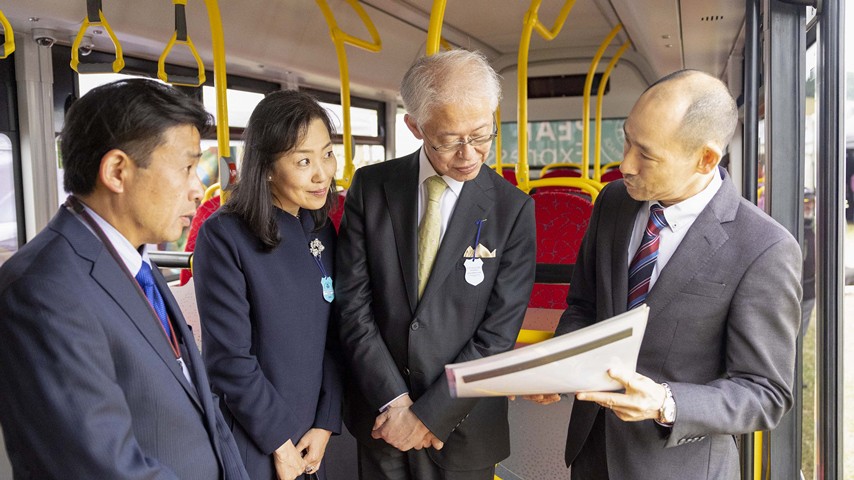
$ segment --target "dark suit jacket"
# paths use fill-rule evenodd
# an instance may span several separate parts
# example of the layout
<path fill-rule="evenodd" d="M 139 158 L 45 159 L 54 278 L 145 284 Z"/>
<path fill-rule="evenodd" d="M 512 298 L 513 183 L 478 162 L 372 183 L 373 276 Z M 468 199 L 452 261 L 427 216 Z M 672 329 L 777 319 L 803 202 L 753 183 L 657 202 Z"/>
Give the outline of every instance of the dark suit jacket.
<path fill-rule="evenodd" d="M 347 196 L 338 244 L 336 297 L 340 311 L 340 335 L 351 375 L 344 376 L 352 382 L 345 394 L 345 421 L 353 434 L 364 445 L 374 448 L 392 448 L 383 441 L 370 438 L 371 427 L 382 406 L 407 390 L 415 403 L 412 410 L 445 445 L 441 451 L 429 449 L 430 457 L 443 469 L 462 470 L 485 468 L 510 455 L 506 398 L 452 399 L 444 373 L 445 364 L 475 359 L 512 349 L 521 325 L 533 283 L 535 264 L 535 220 L 532 200 L 485 165 L 477 177 L 464 185 L 438 251 L 433 269 L 420 303 L 417 297 L 417 205 L 419 160 L 418 153 L 358 170 Z M 484 281 L 475 287 L 465 282 L 464 253 L 475 242 L 476 221 L 485 217 L 479 242 L 496 253 L 495 258 L 483 258 Z"/>
<path fill-rule="evenodd" d="M 15 479 L 89 478 L 94 479 L 247 479 L 232 437 L 209 390 L 207 375 L 189 329 L 161 274 L 154 268 L 155 276 L 177 335 L 183 339 L 182 354 L 196 386 L 188 384 L 149 304 L 98 238 L 63 207 L 48 226 L 0 268 L 0 418 Z"/>
<path fill-rule="evenodd" d="M 677 407 L 677 418 L 672 428 L 661 427 L 651 420 L 633 423 L 620 421 L 610 410 L 605 412 L 608 469 L 611 479 L 738 479 L 738 455 L 734 435 L 774 428 L 792 404 L 796 337 L 799 329 L 801 260 L 799 245 L 787 231 L 752 204 L 741 198 L 723 170 L 724 184 L 696 220 L 658 278 L 646 299 L 650 312 L 636 371 L 671 387 Z M 599 196 L 573 274 L 568 304 L 555 333 L 567 333 L 626 311 L 629 242 L 634 219 L 642 203 L 630 198 L 621 179 L 608 185 Z M 599 407 L 593 403 L 577 401 L 573 407 L 566 448 L 567 465 L 573 461 L 586 441 Z"/>

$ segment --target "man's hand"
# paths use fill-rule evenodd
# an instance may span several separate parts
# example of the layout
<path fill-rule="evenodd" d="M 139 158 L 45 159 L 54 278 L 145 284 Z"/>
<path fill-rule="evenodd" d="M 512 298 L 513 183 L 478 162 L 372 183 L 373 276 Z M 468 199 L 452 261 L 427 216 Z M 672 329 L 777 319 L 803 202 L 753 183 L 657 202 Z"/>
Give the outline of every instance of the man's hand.
<path fill-rule="evenodd" d="M 377 417 L 372 432 L 372 437 L 376 439 L 382 439 L 394 447 L 402 451 L 432 447 L 440 450 L 444 446 L 409 408 L 413 403 L 408 394 L 400 398 L 394 401 L 388 409 Z"/>
<path fill-rule="evenodd" d="M 666 394 L 665 388 L 651 379 L 635 372 L 624 371 L 611 368 L 608 373 L 612 378 L 622 384 L 625 389 L 625 393 L 607 392 L 582 392 L 576 394 L 576 399 L 583 401 L 591 401 L 611 410 L 623 421 L 639 421 L 659 418 L 659 412 L 664 402 Z"/>
<path fill-rule="evenodd" d="M 323 429 L 313 428 L 306 432 L 297 444 L 295 448 L 303 457 L 306 465 L 305 470 L 306 473 L 314 473 L 318 471 L 328 442 L 332 432 Z"/>
<path fill-rule="evenodd" d="M 290 439 L 273 453 L 275 467 L 277 476 L 279 480 L 294 480 L 305 472 L 306 464 L 299 452 L 295 447 Z"/>
<path fill-rule="evenodd" d="M 558 394 L 535 394 L 533 395 L 522 395 L 521 398 L 542 405 L 547 405 L 561 401 L 561 396 Z M 508 397 L 511 401 L 515 401 L 516 396 L 514 395 Z"/>

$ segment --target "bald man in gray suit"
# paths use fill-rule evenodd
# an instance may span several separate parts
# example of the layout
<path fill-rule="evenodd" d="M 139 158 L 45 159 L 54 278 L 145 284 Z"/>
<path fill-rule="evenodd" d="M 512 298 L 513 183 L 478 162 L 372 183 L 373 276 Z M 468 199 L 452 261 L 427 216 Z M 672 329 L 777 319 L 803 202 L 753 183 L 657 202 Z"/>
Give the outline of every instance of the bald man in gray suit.
<path fill-rule="evenodd" d="M 599 196 L 573 274 L 568 303 L 555 334 L 571 332 L 646 303 L 651 309 L 635 372 L 611 371 L 611 376 L 624 385 L 625 391 L 578 393 L 570 420 L 565 457 L 572 479 L 596 480 L 651 479 L 739 479 L 735 435 L 774 428 L 792 405 L 796 339 L 800 324 L 801 256 L 799 245 L 792 235 L 758 208 L 741 197 L 725 171 L 717 166 L 737 123 L 736 105 L 723 82 L 698 71 L 680 71 L 658 81 L 641 96 L 625 122 L 625 153 L 621 168 L 625 180 L 610 183 Z M 558 396 L 531 396 L 541 404 L 556 401 Z M 647 275 L 637 278 L 645 263 Z"/>

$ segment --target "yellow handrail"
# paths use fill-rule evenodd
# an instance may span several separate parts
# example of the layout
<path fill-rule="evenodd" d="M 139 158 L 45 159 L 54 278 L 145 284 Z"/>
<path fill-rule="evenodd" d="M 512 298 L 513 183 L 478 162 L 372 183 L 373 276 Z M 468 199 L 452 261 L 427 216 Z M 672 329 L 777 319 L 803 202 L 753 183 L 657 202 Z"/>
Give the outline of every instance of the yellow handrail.
<path fill-rule="evenodd" d="M 0 56 L 0 59 L 5 59 L 15 51 L 14 33 L 11 25 L 1 10 L 0 13 L 0 24 L 2 24 L 5 40 L 3 45 L 3 49 L 2 56 Z"/>
<path fill-rule="evenodd" d="M 107 20 L 103 14 L 101 0 L 87 0 L 87 15 L 84 19 L 72 45 L 70 66 L 76 73 L 119 73 L 124 67 L 125 63 L 123 57 L 121 45 Z M 99 26 L 104 28 L 114 45 L 116 54 L 115 60 L 111 63 L 79 63 L 79 48 L 87 30 L 91 27 Z"/>
<path fill-rule="evenodd" d="M 590 95 L 592 88 L 592 82 L 599 62 L 607 47 L 613 39 L 622 28 L 622 24 L 618 23 L 606 37 L 600 45 L 590 65 L 587 75 L 584 90 L 582 120 L 582 174 L 583 178 L 590 178 L 589 173 L 590 162 L 589 155 L 589 133 L 590 111 Z"/>
<path fill-rule="evenodd" d="M 205 191 L 201 203 L 205 203 L 212 198 L 217 195 L 221 195 L 222 191 L 218 182 L 209 186 Z"/>
<path fill-rule="evenodd" d="M 214 64 L 214 78 L 216 97 L 218 154 L 220 158 L 219 165 L 219 183 L 222 188 L 221 199 L 223 205 L 227 199 L 227 188 L 237 181 L 236 163 L 230 158 L 230 142 L 227 102 L 227 90 L 225 52 L 221 17 L 217 0 L 204 0 L 207 8 L 212 38 L 212 49 Z"/>
<path fill-rule="evenodd" d="M 350 96 L 349 75 L 345 44 L 349 44 L 371 52 L 379 52 L 382 47 L 381 39 L 376 28 L 370 18 L 357 0 L 345 0 L 354 9 L 367 29 L 371 37 L 371 42 L 354 37 L 342 31 L 338 26 L 332 11 L 325 0 L 316 0 L 330 29 L 330 34 L 335 47 L 338 60 L 341 85 L 341 97 L 343 121 L 343 139 L 345 154 L 345 163 L 342 177 L 336 183 L 344 188 L 349 188 L 355 170 L 353 154 L 350 108 Z"/>
<path fill-rule="evenodd" d="M 434 0 L 431 12 L 426 45 L 426 55 L 431 56 L 439 51 L 439 47 L 442 42 L 441 34 L 445 9 L 446 5 L 446 0 Z"/>
<path fill-rule="evenodd" d="M 607 171 L 615 167 L 619 167 L 622 162 L 620 161 L 614 161 L 616 162 L 611 162 L 606 164 L 602 166 L 602 170 Z"/>
<path fill-rule="evenodd" d="M 551 170 L 559 168 L 571 168 L 576 169 L 580 171 L 583 167 L 581 165 L 574 163 L 558 162 L 550 164 L 543 166 L 540 171 L 540 176 Z"/>
<path fill-rule="evenodd" d="M 517 183 L 520 189 L 527 192 L 532 188 L 527 185 L 530 179 L 527 157 L 527 94 L 528 58 L 532 33 L 535 29 L 547 42 L 554 39 L 560 32 L 576 0 L 567 0 L 558 15 L 552 28 L 547 30 L 545 26 L 538 20 L 538 9 L 542 0 L 533 0 L 523 20 L 523 27 L 518 56 L 518 77 L 517 81 L 518 101 L 517 117 L 518 133 L 518 161 L 516 169 Z"/>
<path fill-rule="evenodd" d="M 593 180 L 576 177 L 552 177 L 543 179 L 530 180 L 525 188 L 518 187 L 528 194 L 531 190 L 542 187 L 568 187 L 577 188 L 587 193 L 591 196 L 591 203 L 595 203 L 596 199 L 603 186 L 602 184 Z"/>
<path fill-rule="evenodd" d="M 763 431 L 758 431 L 754 433 L 754 447 L 753 464 L 754 472 L 753 476 L 754 480 L 762 480 L 763 454 Z"/>
<path fill-rule="evenodd" d="M 525 329 L 521 329 L 518 336 L 516 341 L 517 343 L 532 344 L 541 342 L 549 339 L 554 337 L 554 333 L 550 331 L 535 330 Z"/>
<path fill-rule="evenodd" d="M 175 7 L 175 30 L 161 55 L 158 60 L 158 69 L 157 76 L 161 81 L 176 85 L 195 87 L 201 86 L 206 81 L 204 65 L 187 31 L 185 9 L 187 0 L 172 0 Z M 193 77 L 178 75 L 170 75 L 166 72 L 165 67 L 166 60 L 171 50 L 176 43 L 182 44 L 187 46 L 197 65 L 197 76 Z"/>
<path fill-rule="evenodd" d="M 601 135 L 602 107 L 604 92 L 608 80 L 617 63 L 623 54 L 630 45 L 631 41 L 626 41 L 619 49 L 613 57 L 606 68 L 601 79 L 598 87 L 597 96 L 595 128 L 594 165 L 594 179 L 601 182 L 601 169 L 600 165 L 601 157 Z"/>

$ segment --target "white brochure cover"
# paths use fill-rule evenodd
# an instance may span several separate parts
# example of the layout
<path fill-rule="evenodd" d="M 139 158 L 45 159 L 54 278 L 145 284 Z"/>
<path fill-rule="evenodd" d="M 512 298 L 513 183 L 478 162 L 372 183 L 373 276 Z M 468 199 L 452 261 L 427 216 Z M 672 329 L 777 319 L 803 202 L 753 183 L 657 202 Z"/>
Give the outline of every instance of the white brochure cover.
<path fill-rule="evenodd" d="M 597 323 L 583 329 L 511 351 L 468 362 L 446 365 L 446 374 L 452 397 L 481 397 L 535 394 L 572 393 L 582 391 L 610 391 L 622 389 L 621 385 L 606 374 L 610 368 L 619 367 L 635 371 L 640 347 L 647 322 L 649 307 L 644 304 L 628 312 Z"/>

